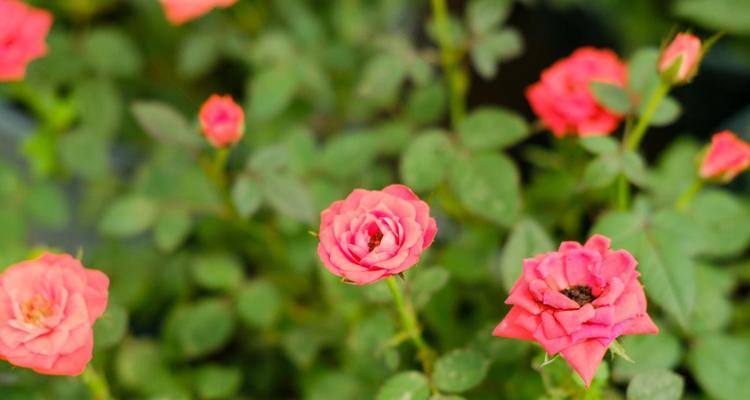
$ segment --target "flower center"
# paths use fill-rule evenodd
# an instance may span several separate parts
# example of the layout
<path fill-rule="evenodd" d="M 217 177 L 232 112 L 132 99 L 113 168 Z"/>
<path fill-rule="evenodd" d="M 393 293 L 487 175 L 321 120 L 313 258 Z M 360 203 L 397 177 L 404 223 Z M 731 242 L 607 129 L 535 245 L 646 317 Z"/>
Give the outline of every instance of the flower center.
<path fill-rule="evenodd" d="M 582 306 L 591 302 L 597 298 L 594 296 L 590 287 L 586 286 L 577 285 L 572 287 L 561 290 L 560 293 L 561 293 L 581 306 Z"/>
<path fill-rule="evenodd" d="M 368 242 L 368 248 L 371 253 L 375 248 L 379 246 L 383 237 L 383 233 L 379 231 L 377 231 L 377 232 L 371 235 Z"/>
<path fill-rule="evenodd" d="M 36 326 L 41 326 L 45 318 L 51 316 L 53 313 L 53 308 L 49 301 L 40 295 L 36 295 L 31 298 L 24 301 L 20 306 L 21 312 L 26 323 Z"/>

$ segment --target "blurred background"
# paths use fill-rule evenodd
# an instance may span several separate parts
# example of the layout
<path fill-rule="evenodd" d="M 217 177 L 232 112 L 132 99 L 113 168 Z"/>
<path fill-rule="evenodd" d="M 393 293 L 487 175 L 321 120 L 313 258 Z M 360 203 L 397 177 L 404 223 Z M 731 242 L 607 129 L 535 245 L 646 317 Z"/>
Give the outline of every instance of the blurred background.
<path fill-rule="evenodd" d="M 585 152 L 546 133 L 530 134 L 536 124 L 523 92 L 547 66 L 582 46 L 610 47 L 624 59 L 656 50 L 676 31 L 689 30 L 706 39 L 718 31 L 726 33 L 706 57 L 694 82 L 671 92 L 679 107 L 646 137 L 641 149 L 650 170 L 642 191 L 655 206 L 673 200 L 691 180 L 694 156 L 715 131 L 729 128 L 750 140 L 750 0 L 529 0 L 492 2 L 486 22 L 471 12 L 473 1 L 449 1 L 451 44 L 459 57 L 466 114 L 484 107 L 512 112 L 511 129 L 519 136 L 491 148 L 458 144 L 451 132 L 463 130 L 451 121 L 451 90 L 442 73 L 429 0 L 242 0 L 177 27 L 169 24 L 157 0 L 27 1 L 55 13 L 47 56 L 32 63 L 24 82 L 0 83 L 0 265 L 11 265 L 45 248 L 82 255 L 85 265 L 106 271 L 112 279 L 110 310 L 96 326 L 95 366 L 105 372 L 119 399 L 374 399 L 385 381 L 397 372 L 418 369 L 411 346 L 390 343 L 398 328 L 384 283 L 359 288 L 341 283 L 322 268 L 315 253 L 318 212 L 356 187 L 377 189 L 394 182 L 406 182 L 431 204 L 441 229 L 435 245 L 407 278 L 429 341 L 443 354 L 460 348 L 477 356 L 476 376 L 452 392 L 467 399 L 566 399 L 582 393 L 561 361 L 539 370 L 539 349 L 529 344 L 489 336 L 507 309 L 502 303 L 520 268 L 519 260 L 563 240 L 583 240 L 608 203 L 610 186 L 582 193 L 580 176 L 585 167 Z M 693 260 L 696 300 L 685 325 L 654 305 L 662 335 L 622 341 L 636 364 L 608 357 L 597 385 L 600 398 L 625 399 L 630 380 L 641 372 L 672 370 L 684 378 L 684 399 L 738 399 L 750 392 L 750 283 L 748 181 L 746 173 L 705 205 L 719 214 L 706 217 L 721 249 Z M 230 94 L 246 108 L 246 137 L 231 151 L 228 168 L 232 184 L 227 194 L 217 188 L 210 173 L 212 150 L 200 140 L 196 116 L 201 103 L 213 93 Z M 89 395 L 76 379 L 43 377 L 0 363 L 1 399 L 86 399 Z M 503 195 L 499 207 L 481 191 Z M 454 168 L 472 179 L 448 179 Z"/>

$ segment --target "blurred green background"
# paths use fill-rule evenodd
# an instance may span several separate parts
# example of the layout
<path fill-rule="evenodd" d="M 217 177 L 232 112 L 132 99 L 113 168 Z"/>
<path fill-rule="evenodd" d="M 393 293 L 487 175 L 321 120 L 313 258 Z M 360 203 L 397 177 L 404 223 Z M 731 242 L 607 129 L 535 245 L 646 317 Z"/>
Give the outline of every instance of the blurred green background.
<path fill-rule="evenodd" d="M 430 203 L 440 230 L 436 241 L 404 283 L 416 303 L 427 339 L 441 353 L 441 391 L 468 399 L 582 399 L 582 388 L 561 360 L 539 368 L 541 350 L 532 344 L 491 337 L 492 330 L 508 309 L 503 303 L 525 257 L 551 249 L 561 240 L 584 240 L 592 229 L 611 234 L 617 247 L 640 241 L 622 232 L 631 223 L 635 234 L 657 238 L 655 247 L 631 248 L 647 272 L 669 277 L 646 287 L 661 335 L 621 340 L 635 364 L 608 356 L 594 385 L 595 395 L 608 399 L 664 399 L 683 398 L 737 400 L 750 393 L 750 190 L 746 173 L 727 188 L 704 190 L 686 216 L 665 210 L 691 181 L 696 153 L 715 131 L 728 128 L 750 139 L 750 0 L 447 1 L 451 16 L 447 37 L 456 75 L 443 74 L 430 1 L 370 0 L 245 0 L 178 27 L 168 25 L 156 0 L 44 0 L 28 2 L 55 12 L 49 55 L 33 63 L 24 82 L 0 84 L 0 266 L 17 262 L 44 248 L 83 254 L 84 265 L 105 271 L 112 278 L 110 310 L 96 325 L 95 366 L 105 373 L 118 399 L 426 399 L 429 392 L 410 344 L 394 342 L 399 326 L 384 282 L 360 288 L 342 283 L 321 266 L 315 253 L 318 212 L 357 187 L 376 189 L 403 181 Z M 693 84 L 677 89 L 642 147 L 643 159 L 623 161 L 598 148 L 588 152 L 573 139 L 559 140 L 538 131 L 523 92 L 548 65 L 583 45 L 614 48 L 643 82 L 655 80 L 654 61 L 661 43 L 680 28 L 707 37 L 718 31 L 727 33 L 710 52 Z M 211 171 L 213 153 L 198 133 L 196 114 L 201 103 L 212 93 L 230 94 L 246 108 L 246 136 L 231 152 L 228 167 L 231 180 L 227 194 L 218 189 Z M 85 389 L 75 378 L 45 378 L 0 362 L 1 399 L 88 399 Z M 641 190 L 633 213 L 607 214 L 614 178 L 622 169 Z"/>

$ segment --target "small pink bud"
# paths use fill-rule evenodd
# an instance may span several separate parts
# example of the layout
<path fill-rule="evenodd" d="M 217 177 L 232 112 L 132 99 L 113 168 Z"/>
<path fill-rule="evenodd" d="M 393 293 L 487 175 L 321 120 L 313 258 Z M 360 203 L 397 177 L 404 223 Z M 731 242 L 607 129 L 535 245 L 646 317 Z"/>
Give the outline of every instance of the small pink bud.
<path fill-rule="evenodd" d="M 31 7 L 18 0 L 0 0 L 0 82 L 22 80 L 25 75 L 28 64 L 32 61 L 46 54 L 47 50 L 45 39 L 53 23 L 52 14 L 48 11 Z"/>
<path fill-rule="evenodd" d="M 167 19 L 172 25 L 179 25 L 194 19 L 198 18 L 216 8 L 225 8 L 235 4 L 238 0 L 160 0 Z"/>
<path fill-rule="evenodd" d="M 710 146 L 702 162 L 700 173 L 701 177 L 705 179 L 714 179 L 726 182 L 732 179 L 750 166 L 750 145 L 738 138 L 735 134 L 728 130 L 725 130 L 714 135 Z"/>
<path fill-rule="evenodd" d="M 672 77 L 669 77 L 673 83 L 683 83 L 690 80 L 696 74 L 701 58 L 701 40 L 694 35 L 687 33 L 679 33 L 667 47 L 663 51 L 659 61 L 658 68 L 660 73 L 664 74 L 672 68 L 678 68 Z M 679 63 L 679 67 L 675 67 L 675 63 Z"/>
<path fill-rule="evenodd" d="M 216 147 L 225 147 L 233 144 L 237 142 L 242 138 L 244 131 L 244 111 L 229 95 L 223 96 L 213 94 L 202 106 L 200 112 L 200 121 L 202 129 L 204 135 L 211 144 Z"/>

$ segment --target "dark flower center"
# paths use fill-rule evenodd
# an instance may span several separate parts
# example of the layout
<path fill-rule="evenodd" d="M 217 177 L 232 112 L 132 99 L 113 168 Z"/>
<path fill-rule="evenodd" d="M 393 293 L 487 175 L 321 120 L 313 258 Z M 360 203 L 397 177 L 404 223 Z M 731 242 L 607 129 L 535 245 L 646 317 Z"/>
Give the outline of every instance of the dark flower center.
<path fill-rule="evenodd" d="M 368 248 L 371 253 L 375 248 L 379 246 L 383 237 L 383 233 L 379 231 L 370 236 L 370 238 L 368 242 Z"/>
<path fill-rule="evenodd" d="M 592 302 L 596 298 L 592 293 L 591 287 L 578 285 L 572 287 L 561 290 L 560 293 L 561 293 L 581 306 Z"/>

